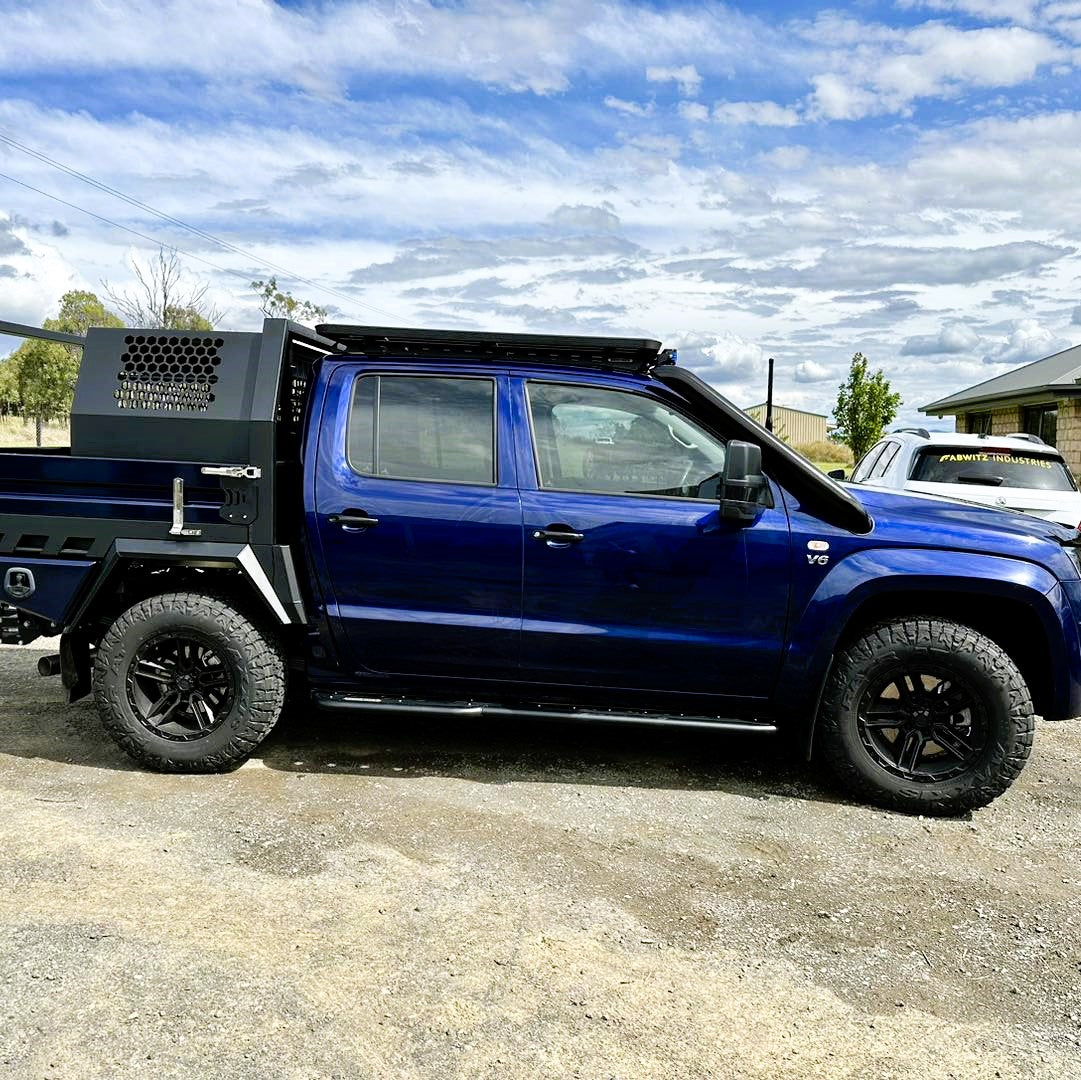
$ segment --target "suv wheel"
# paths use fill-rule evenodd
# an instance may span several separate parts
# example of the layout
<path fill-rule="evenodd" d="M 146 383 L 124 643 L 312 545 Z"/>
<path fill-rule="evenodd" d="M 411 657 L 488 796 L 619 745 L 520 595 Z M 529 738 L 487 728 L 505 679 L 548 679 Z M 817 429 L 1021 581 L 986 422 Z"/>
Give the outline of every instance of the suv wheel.
<path fill-rule="evenodd" d="M 282 709 L 285 696 L 285 666 L 275 643 L 226 601 L 198 593 L 177 593 L 155 596 L 136 604 L 123 613 L 104 635 L 95 657 L 94 694 L 105 729 L 138 762 L 161 771 L 206 772 L 227 771 L 239 765 L 271 731 Z"/>
<path fill-rule="evenodd" d="M 889 808 L 936 815 L 958 814 L 986 805 L 1010 786 L 1027 761 L 1033 740 L 1034 718 L 1030 693 L 1016 665 L 997 644 L 969 627 L 943 619 L 908 618 L 882 624 L 867 631 L 837 657 L 826 684 L 817 727 L 818 748 L 838 780 L 853 795 Z"/>

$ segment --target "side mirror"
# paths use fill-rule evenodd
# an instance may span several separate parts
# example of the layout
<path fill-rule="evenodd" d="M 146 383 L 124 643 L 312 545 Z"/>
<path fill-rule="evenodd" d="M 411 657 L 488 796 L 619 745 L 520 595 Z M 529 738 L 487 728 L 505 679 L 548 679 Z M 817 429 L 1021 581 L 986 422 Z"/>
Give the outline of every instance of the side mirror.
<path fill-rule="evenodd" d="M 769 491 L 768 481 L 761 471 L 762 457 L 761 446 L 747 442 L 733 441 L 727 444 L 725 466 L 720 501 L 720 518 L 742 525 L 752 524 L 757 518 L 763 505 L 762 494 Z"/>
<path fill-rule="evenodd" d="M 836 469 L 828 472 L 827 475 L 830 478 L 838 481 L 842 481 L 846 480 L 846 473 L 844 469 Z"/>

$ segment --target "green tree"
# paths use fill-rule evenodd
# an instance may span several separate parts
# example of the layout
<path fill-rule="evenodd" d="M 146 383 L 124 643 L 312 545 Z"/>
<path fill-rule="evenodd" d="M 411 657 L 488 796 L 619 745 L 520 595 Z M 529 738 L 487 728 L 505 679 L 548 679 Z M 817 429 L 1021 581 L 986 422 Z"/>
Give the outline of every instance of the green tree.
<path fill-rule="evenodd" d="M 69 412 L 83 352 L 80 347 L 35 339 L 30 339 L 23 343 L 5 364 L 14 364 L 13 375 L 19 407 L 24 416 L 35 420 L 37 445 L 42 445 L 42 422 L 64 418 Z M 125 325 L 116 315 L 109 311 L 93 292 L 72 289 L 61 298 L 58 316 L 44 320 L 42 328 L 82 335 L 92 326 L 119 327 Z"/>
<path fill-rule="evenodd" d="M 0 361 L 0 415 L 6 416 L 18 412 L 20 407 L 20 400 L 18 382 L 18 373 L 19 363 L 13 354 Z"/>
<path fill-rule="evenodd" d="M 165 310 L 164 327 L 171 329 L 194 331 L 212 331 L 214 326 L 204 313 L 195 306 L 191 305 L 184 306 L 170 306 Z"/>
<path fill-rule="evenodd" d="M 59 330 L 74 334 L 85 335 L 89 327 L 121 327 L 125 324 L 117 315 L 106 309 L 103 303 L 94 293 L 83 290 L 73 290 L 64 294 L 60 302 L 60 309 L 56 318 L 48 320 L 44 323 L 45 328 Z"/>
<path fill-rule="evenodd" d="M 21 410 L 24 416 L 35 420 L 37 446 L 42 445 L 42 423 L 65 416 L 70 410 L 72 397 L 79 367 L 79 361 L 74 348 L 53 342 L 31 339 L 20 346 L 12 357 L 18 362 L 17 383 Z"/>
<path fill-rule="evenodd" d="M 306 324 L 314 324 L 326 318 L 327 309 L 306 300 L 298 300 L 289 293 L 279 289 L 276 277 L 272 277 L 265 281 L 252 281 L 251 286 L 261 300 L 261 308 L 266 316 L 272 318 L 283 318 Z"/>
<path fill-rule="evenodd" d="M 858 352 L 852 358 L 847 381 L 839 386 L 837 401 L 833 411 L 837 427 L 832 437 L 848 445 L 857 461 L 882 437 L 885 427 L 893 420 L 902 401 L 901 395 L 893 391 L 881 370 L 868 374 L 868 359 Z"/>

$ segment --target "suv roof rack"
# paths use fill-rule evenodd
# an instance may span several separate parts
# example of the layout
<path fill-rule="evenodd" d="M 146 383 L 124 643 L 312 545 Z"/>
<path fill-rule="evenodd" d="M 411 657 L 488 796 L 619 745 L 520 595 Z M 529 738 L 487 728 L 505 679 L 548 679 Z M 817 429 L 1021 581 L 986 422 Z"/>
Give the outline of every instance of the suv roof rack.
<path fill-rule="evenodd" d="M 894 429 L 894 433 L 912 433 L 920 436 L 926 439 L 930 439 L 930 434 L 927 429 L 919 427 L 901 427 L 903 428 Z"/>
<path fill-rule="evenodd" d="M 436 358 L 446 360 L 534 363 L 613 370 L 645 375 L 658 365 L 675 362 L 675 350 L 662 350 L 660 341 L 644 339 L 528 334 L 517 334 L 429 329 L 375 327 L 338 324 L 322 324 L 316 327 L 316 332 L 343 345 L 351 352 L 390 357 Z"/>
<path fill-rule="evenodd" d="M 1047 445 L 1043 439 L 1033 434 L 1024 432 L 1015 432 L 1006 434 L 1004 437 L 1024 440 L 1033 443 L 1041 445 Z"/>

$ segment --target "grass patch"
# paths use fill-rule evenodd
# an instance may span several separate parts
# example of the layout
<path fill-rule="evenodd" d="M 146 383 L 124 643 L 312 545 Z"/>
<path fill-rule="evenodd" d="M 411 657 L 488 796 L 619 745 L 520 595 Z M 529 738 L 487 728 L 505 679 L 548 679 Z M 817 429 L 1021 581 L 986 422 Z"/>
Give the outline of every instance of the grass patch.
<path fill-rule="evenodd" d="M 26 421 L 18 417 L 6 416 L 0 418 L 0 448 L 18 448 L 35 446 L 35 425 L 32 420 Z M 43 445 L 49 447 L 70 446 L 70 430 L 68 424 L 43 424 Z"/>

